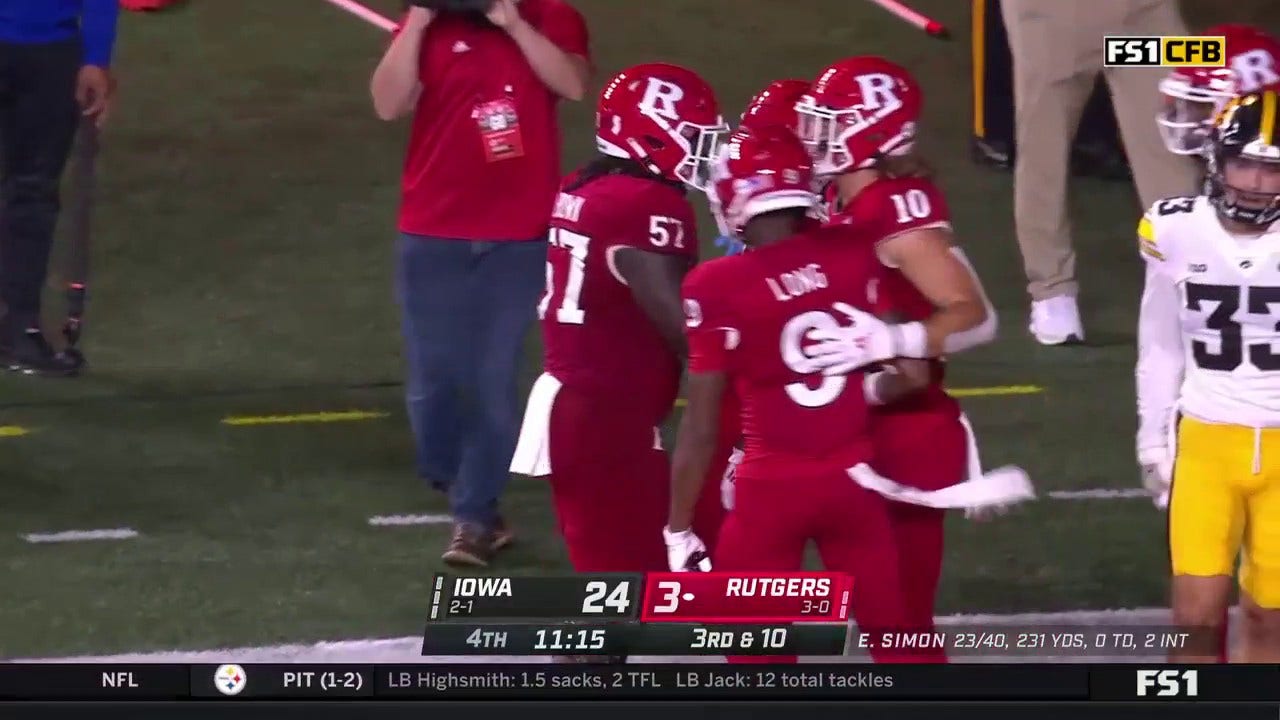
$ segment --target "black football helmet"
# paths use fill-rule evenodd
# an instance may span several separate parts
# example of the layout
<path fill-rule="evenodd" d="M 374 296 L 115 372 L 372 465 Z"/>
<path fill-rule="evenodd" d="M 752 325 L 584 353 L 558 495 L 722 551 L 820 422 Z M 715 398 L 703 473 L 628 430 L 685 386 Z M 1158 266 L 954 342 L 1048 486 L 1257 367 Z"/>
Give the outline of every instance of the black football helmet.
<path fill-rule="evenodd" d="M 1241 96 L 1229 101 L 1215 119 L 1209 138 L 1205 191 L 1211 203 L 1222 216 L 1248 225 L 1267 226 L 1280 219 L 1280 192 L 1272 193 L 1231 186 L 1226 182 L 1225 170 L 1228 163 L 1235 160 L 1272 165 L 1280 173 L 1280 118 L 1277 113 L 1280 98 L 1275 91 L 1267 90 Z"/>

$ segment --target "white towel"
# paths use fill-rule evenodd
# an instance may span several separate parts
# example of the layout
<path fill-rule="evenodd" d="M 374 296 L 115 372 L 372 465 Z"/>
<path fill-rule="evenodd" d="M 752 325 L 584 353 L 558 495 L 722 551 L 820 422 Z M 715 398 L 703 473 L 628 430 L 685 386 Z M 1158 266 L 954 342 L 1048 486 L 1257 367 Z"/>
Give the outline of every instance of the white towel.
<path fill-rule="evenodd" d="M 983 473 L 974 430 L 966 417 L 962 413 L 959 419 L 966 434 L 966 481 L 937 491 L 926 491 L 905 485 L 879 475 L 868 465 L 861 463 L 847 472 L 858 484 L 891 500 L 934 508 L 959 508 L 974 509 L 992 507 L 1001 507 L 1035 498 L 1035 491 L 1025 471 L 1015 466 L 1006 466 Z"/>
<path fill-rule="evenodd" d="M 542 373 L 532 386 L 528 399 L 520 433 L 510 466 L 510 471 L 535 477 L 545 476 L 551 474 L 550 449 L 550 419 L 555 398 L 562 386 L 561 382 L 548 373 Z"/>
<path fill-rule="evenodd" d="M 1005 506 L 1035 498 L 1035 493 L 1027 475 L 1022 469 L 1015 466 L 1005 466 L 955 485 L 935 491 L 926 491 L 911 487 L 881 476 L 865 463 L 860 463 L 847 471 L 851 478 L 861 486 L 896 501 L 933 508 L 979 508 L 995 506 Z"/>

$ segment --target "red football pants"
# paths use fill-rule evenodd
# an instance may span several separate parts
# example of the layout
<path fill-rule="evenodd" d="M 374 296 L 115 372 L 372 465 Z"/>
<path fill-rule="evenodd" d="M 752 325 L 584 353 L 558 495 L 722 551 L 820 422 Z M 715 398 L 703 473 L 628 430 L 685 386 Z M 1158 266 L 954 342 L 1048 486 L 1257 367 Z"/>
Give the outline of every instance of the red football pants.
<path fill-rule="evenodd" d="M 549 432 L 552 495 L 561 534 L 566 544 L 571 563 L 578 573 L 667 571 L 666 550 L 662 535 L 668 511 L 669 466 L 665 451 L 655 447 L 655 431 L 650 413 L 631 410 L 613 397 L 562 387 L 556 396 L 551 413 Z"/>
<path fill-rule="evenodd" d="M 854 483 L 844 471 L 807 479 L 789 478 L 737 478 L 734 509 L 727 515 L 715 553 L 718 571 L 801 571 L 804 551 L 809 541 L 815 541 L 826 569 L 854 575 L 853 614 L 859 626 L 866 629 L 900 629 L 907 625 L 896 543 L 886 500 Z M 876 662 L 913 661 L 898 651 L 874 650 L 870 653 Z M 731 657 L 730 662 L 795 662 L 795 656 Z"/>
<path fill-rule="evenodd" d="M 875 469 L 883 475 L 901 483 L 926 490 L 940 489 L 965 481 L 968 470 L 968 439 L 964 426 L 960 423 L 958 406 L 937 411 L 906 414 L 887 414 L 874 420 L 872 425 L 876 448 Z M 899 553 L 900 570 L 909 628 L 930 633 L 934 627 L 935 604 L 943 560 L 945 511 L 902 503 L 890 503 L 889 513 Z M 917 662 L 946 662 L 945 650 L 934 650 L 917 657 Z"/>
<path fill-rule="evenodd" d="M 557 519 L 573 568 L 579 573 L 668 571 L 666 549 L 662 536 L 669 507 L 670 468 L 666 452 L 657 447 L 651 413 L 627 408 L 618 398 L 562 387 L 554 400 L 549 427 L 551 473 L 549 477 Z M 707 483 L 695 509 L 693 530 L 711 548 L 715 547 L 725 512 L 720 501 L 719 481 L 724 469 L 722 463 L 712 482 Z"/>

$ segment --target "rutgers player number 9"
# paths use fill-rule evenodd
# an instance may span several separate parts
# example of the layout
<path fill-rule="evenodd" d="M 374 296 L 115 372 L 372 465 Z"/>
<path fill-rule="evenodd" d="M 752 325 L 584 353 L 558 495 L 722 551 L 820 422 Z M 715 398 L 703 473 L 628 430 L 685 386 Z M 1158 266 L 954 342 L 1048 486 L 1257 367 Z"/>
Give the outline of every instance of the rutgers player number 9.
<path fill-rule="evenodd" d="M 833 330 L 839 327 L 839 322 L 829 313 L 822 311 L 808 311 L 794 317 L 783 326 L 780 346 L 782 359 L 785 365 L 794 372 L 805 375 L 812 375 L 820 370 L 820 365 L 802 348 L 802 341 L 810 331 L 816 329 Z M 811 408 L 823 407 L 835 401 L 845 387 L 847 381 L 844 375 L 821 376 L 821 383 L 816 387 L 811 387 L 803 381 L 786 385 L 785 390 L 789 398 L 802 407 Z"/>
<path fill-rule="evenodd" d="M 624 581 L 619 582 L 611 588 L 610 583 L 602 581 L 589 581 L 586 586 L 586 594 L 582 606 L 582 613 L 590 615 L 612 612 L 619 615 L 626 614 L 630 607 L 630 582 Z"/>

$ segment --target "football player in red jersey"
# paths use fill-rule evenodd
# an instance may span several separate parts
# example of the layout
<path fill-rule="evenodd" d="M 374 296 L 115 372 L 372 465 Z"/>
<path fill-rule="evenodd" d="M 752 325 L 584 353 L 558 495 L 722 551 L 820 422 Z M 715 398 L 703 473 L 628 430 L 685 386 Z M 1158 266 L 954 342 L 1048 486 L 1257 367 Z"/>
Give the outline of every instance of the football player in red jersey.
<path fill-rule="evenodd" d="M 1225 67 L 1191 67 L 1175 69 L 1158 85 L 1166 103 L 1157 120 L 1162 138 L 1171 153 L 1189 155 L 1203 155 L 1214 117 L 1233 97 L 1268 90 L 1280 92 L 1280 40 L 1259 28 L 1241 24 L 1222 24 L 1206 29 L 1201 35 L 1226 38 Z"/>
<path fill-rule="evenodd" d="M 693 71 L 673 65 L 652 62 L 621 71 L 604 87 L 598 103 L 596 137 L 599 157 L 565 180 L 556 203 L 550 230 L 545 294 L 539 306 L 544 338 L 544 372 L 531 390 L 512 471 L 549 479 L 558 520 L 574 569 L 580 572 L 650 571 L 666 568 L 665 550 L 658 536 L 667 508 L 669 465 L 657 429 L 671 411 L 678 392 L 686 346 L 679 292 L 680 283 L 697 259 L 698 243 L 694 214 L 685 190 L 705 187 L 708 164 L 725 127 L 713 89 Z M 713 519 L 704 530 L 715 534 L 721 512 L 718 494 L 712 493 L 704 504 Z"/>
<path fill-rule="evenodd" d="M 914 323 L 885 327 L 884 342 L 851 346 L 850 366 L 890 356 L 936 358 L 990 341 L 996 334 L 996 316 L 966 255 L 954 243 L 946 200 L 912 151 L 923 97 L 915 79 L 905 69 L 879 57 L 859 57 L 840 61 L 823 71 L 796 108 L 800 116 L 800 135 L 814 159 L 817 172 L 832 179 L 831 223 L 856 227 L 872 244 L 886 270 L 885 289 L 899 299 L 907 320 L 929 320 L 929 328 Z M 958 403 L 942 389 L 942 362 L 935 360 L 929 389 L 904 401 L 878 406 L 871 426 L 877 453 L 874 468 L 901 483 L 923 491 L 939 490 L 978 475 L 976 447 Z M 931 628 L 943 553 L 944 510 L 896 502 L 891 507 L 912 627 Z"/>
<path fill-rule="evenodd" d="M 715 169 L 713 191 L 727 227 L 745 241 L 751 252 L 709 261 L 695 268 L 683 284 L 685 329 L 689 342 L 688 406 L 681 421 L 673 459 L 671 508 L 664 534 L 672 570 L 707 570 L 706 548 L 691 522 L 715 448 L 724 391 L 730 386 L 740 399 L 746 453 L 737 469 L 734 504 L 713 553 L 717 571 L 792 571 L 801 569 L 805 544 L 815 540 L 826 568 L 854 574 L 860 586 L 853 600 L 855 619 L 863 629 L 902 629 L 908 624 L 887 500 L 851 481 L 850 469 L 868 464 L 874 456 L 868 405 L 894 400 L 929 384 L 928 363 L 916 360 L 898 361 L 898 371 L 824 376 L 822 363 L 807 354 L 807 334 L 816 329 L 836 326 L 839 308 L 887 311 L 884 272 L 869 243 L 850 237 L 859 231 L 849 226 L 812 227 L 805 215 L 819 200 L 812 187 L 812 160 L 792 131 L 771 125 L 759 130 L 739 130 L 730 138 Z M 873 658 L 884 662 L 903 653 L 873 649 Z"/>
<path fill-rule="evenodd" d="M 739 121 L 738 129 L 758 130 L 774 126 L 784 127 L 794 133 L 797 128 L 796 102 L 808 91 L 809 82 L 797 79 L 785 79 L 772 82 L 750 100 Z M 721 434 L 713 462 L 708 472 L 708 480 L 721 482 L 723 503 L 726 509 L 731 509 L 735 468 L 743 455 L 737 447 L 741 438 L 738 400 L 731 387 L 726 389 L 721 410 Z M 728 227 L 718 209 L 714 192 L 709 189 L 708 197 L 712 212 L 719 226 L 720 237 L 715 244 L 726 248 L 726 254 L 733 255 L 742 251 L 744 245 Z M 815 207 L 813 213 L 819 212 L 820 208 Z"/>

